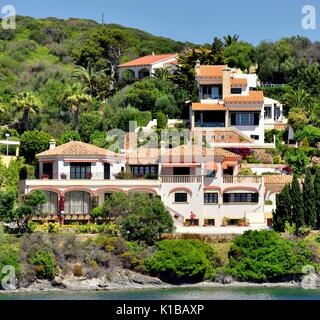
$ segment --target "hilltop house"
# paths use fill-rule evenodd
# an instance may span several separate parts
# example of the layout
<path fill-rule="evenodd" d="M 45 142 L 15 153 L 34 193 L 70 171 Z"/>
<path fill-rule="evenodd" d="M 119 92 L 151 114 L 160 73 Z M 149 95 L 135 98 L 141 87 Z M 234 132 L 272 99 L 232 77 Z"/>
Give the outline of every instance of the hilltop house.
<path fill-rule="evenodd" d="M 47 195 L 47 203 L 42 207 L 43 212 L 48 214 L 46 221 L 56 221 L 59 215 L 63 215 L 66 223 L 72 221 L 89 221 L 92 210 L 95 206 L 103 204 L 106 198 L 115 192 L 122 192 L 128 194 L 143 193 L 153 196 L 159 196 L 172 215 L 176 225 L 181 226 L 189 223 L 191 210 L 196 214 L 195 224 L 201 226 L 221 226 L 226 220 L 230 224 L 237 224 L 244 218 L 250 221 L 250 225 L 270 225 L 271 211 L 274 206 L 274 193 L 279 192 L 291 176 L 273 176 L 271 181 L 262 176 L 238 176 L 241 165 L 241 156 L 221 148 L 207 148 L 197 145 L 183 145 L 171 149 L 163 148 L 140 148 L 119 154 L 84 143 L 73 141 L 57 147 L 53 140 L 50 145 L 50 149 L 37 155 L 39 162 L 39 179 L 24 180 L 23 192 L 26 194 L 40 189 Z M 131 172 L 131 178 L 124 179 L 120 172 Z M 265 200 L 273 199 L 273 204 L 266 209 Z"/>
<path fill-rule="evenodd" d="M 274 147 L 274 144 L 265 144 L 264 139 L 264 133 L 266 129 L 279 128 L 284 128 L 286 123 L 282 113 L 283 109 L 281 104 L 277 101 L 264 97 L 263 91 L 256 91 L 257 76 L 254 74 L 243 74 L 225 65 L 202 65 L 198 62 L 195 68 L 196 78 L 199 90 L 199 102 L 190 104 L 190 118 L 191 128 L 195 134 L 199 132 L 206 137 L 206 140 L 209 145 L 219 146 L 232 145 L 239 147 L 261 148 Z"/>
<path fill-rule="evenodd" d="M 126 72 L 129 79 L 142 79 L 149 76 L 153 75 L 157 68 L 168 67 L 174 66 L 177 62 L 177 54 L 175 53 L 170 54 L 154 55 L 154 54 L 136 59 L 119 65 L 119 79 L 123 81 Z"/>

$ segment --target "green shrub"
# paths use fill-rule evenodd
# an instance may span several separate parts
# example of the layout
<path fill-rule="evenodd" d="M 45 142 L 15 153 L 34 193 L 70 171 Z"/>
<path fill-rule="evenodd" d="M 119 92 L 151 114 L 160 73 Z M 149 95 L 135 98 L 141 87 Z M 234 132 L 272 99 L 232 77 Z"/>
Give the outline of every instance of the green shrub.
<path fill-rule="evenodd" d="M 253 171 L 249 168 L 240 168 L 239 173 L 238 175 L 241 176 L 252 176 L 254 175 Z"/>
<path fill-rule="evenodd" d="M 132 173 L 128 172 L 120 172 L 116 175 L 116 179 L 125 179 L 125 180 L 129 179 L 133 179 Z"/>
<path fill-rule="evenodd" d="M 160 129 L 164 129 L 166 128 L 167 120 L 165 114 L 162 112 L 158 112 L 157 115 L 157 128 Z"/>
<path fill-rule="evenodd" d="M 276 156 L 274 157 L 273 158 L 273 164 L 280 164 L 280 160 L 281 160 L 280 156 Z"/>
<path fill-rule="evenodd" d="M 57 269 L 57 265 L 54 256 L 52 252 L 45 250 L 39 250 L 31 257 L 30 262 L 33 265 L 36 272 L 37 277 L 45 279 L 52 279 L 56 273 Z"/>
<path fill-rule="evenodd" d="M 152 116 L 151 112 L 147 111 L 141 111 L 137 113 L 135 119 L 137 122 L 137 126 L 142 127 L 146 127 L 151 120 L 152 120 Z"/>
<path fill-rule="evenodd" d="M 21 270 L 20 266 L 19 255 L 20 251 L 20 247 L 18 243 L 4 243 L 0 244 L 0 285 L 3 278 L 6 274 L 2 274 L 1 271 L 3 267 L 9 265 L 14 267 L 16 275 L 17 277 L 20 273 L 20 269 Z"/>
<path fill-rule="evenodd" d="M 251 231 L 246 232 L 235 240 L 228 253 L 229 259 L 229 263 L 228 272 L 233 276 L 240 280 L 247 281 L 286 281 L 293 277 L 301 275 L 303 266 L 311 264 L 311 259 L 312 253 L 302 241 L 290 241 L 283 238 L 274 231 Z"/>
<path fill-rule="evenodd" d="M 255 159 L 255 157 L 251 155 L 252 156 L 247 156 L 246 161 L 247 159 L 247 163 L 253 164 L 257 164 L 261 163 L 261 161 L 257 159 Z"/>
<path fill-rule="evenodd" d="M 60 230 L 60 225 L 57 223 L 50 223 L 52 222 L 48 223 L 47 228 L 47 232 L 50 233 L 58 233 Z"/>
<path fill-rule="evenodd" d="M 158 276 L 164 281 L 171 283 L 198 282 L 208 279 L 212 280 L 215 276 L 215 268 L 219 266 L 220 261 L 214 249 L 208 245 L 198 240 L 164 240 L 157 243 L 159 250 L 150 258 L 145 261 L 145 266 L 151 275 Z"/>

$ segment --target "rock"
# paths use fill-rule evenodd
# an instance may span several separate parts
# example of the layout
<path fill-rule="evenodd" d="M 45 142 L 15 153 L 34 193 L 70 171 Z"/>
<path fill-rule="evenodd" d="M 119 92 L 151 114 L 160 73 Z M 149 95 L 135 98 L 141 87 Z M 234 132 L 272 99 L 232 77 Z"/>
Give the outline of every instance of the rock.
<path fill-rule="evenodd" d="M 225 284 L 229 284 L 233 282 L 234 281 L 232 277 L 233 276 L 228 275 L 223 278 L 223 282 L 221 283 Z"/>
<path fill-rule="evenodd" d="M 29 290 L 36 291 L 41 291 L 52 290 L 53 287 L 52 286 L 51 282 L 47 280 L 37 279 L 32 283 L 32 284 L 27 287 Z"/>
<path fill-rule="evenodd" d="M 157 278 L 144 275 L 128 270 L 124 270 L 120 269 L 113 272 L 112 273 L 109 280 L 110 283 L 114 283 L 126 285 L 127 284 L 132 284 L 149 285 L 153 285 L 164 284 L 161 280 Z"/>

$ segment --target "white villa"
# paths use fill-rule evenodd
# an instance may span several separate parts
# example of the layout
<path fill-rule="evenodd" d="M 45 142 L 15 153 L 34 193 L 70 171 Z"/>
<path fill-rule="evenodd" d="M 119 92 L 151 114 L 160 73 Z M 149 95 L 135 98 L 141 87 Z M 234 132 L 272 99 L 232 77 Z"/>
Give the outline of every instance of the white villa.
<path fill-rule="evenodd" d="M 119 64 L 119 79 L 123 81 L 125 73 L 127 73 L 129 79 L 142 79 L 149 76 L 153 75 L 156 69 L 165 67 L 169 68 L 174 67 L 177 63 L 177 54 L 175 53 L 170 54 L 154 55 L 154 54 L 136 59 L 123 64 Z"/>
<path fill-rule="evenodd" d="M 194 133 L 200 132 L 206 136 L 206 140 L 210 145 L 223 147 L 232 144 L 238 147 L 263 148 L 274 147 L 274 144 L 268 145 L 264 143 L 264 133 L 266 129 L 271 129 L 275 128 L 282 129 L 286 129 L 286 121 L 282 114 L 283 110 L 282 106 L 278 101 L 264 97 L 263 91 L 256 91 L 257 76 L 254 74 L 243 74 L 225 65 L 217 65 L 212 66 L 196 64 L 196 79 L 198 83 L 200 103 L 193 103 L 190 107 L 190 118 L 191 128 Z"/>
<path fill-rule="evenodd" d="M 73 141 L 56 147 L 52 140 L 50 149 L 37 155 L 39 162 L 40 179 L 25 180 L 23 190 L 25 194 L 38 190 L 44 191 L 48 200 L 42 211 L 50 215 L 46 218 L 50 222 L 58 219 L 58 215 L 63 215 L 66 221 L 77 221 L 90 220 L 90 213 L 95 206 L 103 204 L 104 200 L 114 192 L 123 192 L 127 194 L 143 193 L 160 197 L 171 214 L 177 226 L 187 225 L 192 211 L 196 216 L 195 224 L 201 226 L 221 226 L 226 220 L 230 224 L 236 224 L 243 219 L 248 220 L 252 226 L 257 225 L 262 226 L 271 225 L 271 211 L 274 207 L 275 193 L 280 191 L 286 183 L 290 182 L 291 176 L 278 175 L 270 176 L 238 176 L 241 163 L 241 156 L 221 148 L 207 148 L 196 145 L 183 145 L 172 149 L 160 148 L 141 148 L 122 154 L 117 154 L 85 143 Z M 118 174 L 125 171 L 131 173 L 131 178 L 124 179 Z M 271 200 L 272 204 L 265 205 L 265 200 Z"/>

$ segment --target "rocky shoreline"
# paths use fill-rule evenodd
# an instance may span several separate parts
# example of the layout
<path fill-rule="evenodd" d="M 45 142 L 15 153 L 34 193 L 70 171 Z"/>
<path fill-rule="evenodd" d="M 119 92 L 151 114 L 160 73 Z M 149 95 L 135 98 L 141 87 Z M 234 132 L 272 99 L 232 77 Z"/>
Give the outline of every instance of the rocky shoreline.
<path fill-rule="evenodd" d="M 263 283 L 243 282 L 234 281 L 230 276 L 218 279 L 218 282 L 205 282 L 190 284 L 175 285 L 162 282 L 160 279 L 144 275 L 127 270 L 119 270 L 110 277 L 112 278 L 103 277 L 88 279 L 84 277 L 76 277 L 72 275 L 64 277 L 55 277 L 55 279 L 51 281 L 37 279 L 30 285 L 26 287 L 21 287 L 14 290 L 10 290 L 0 291 L 0 294 L 9 293 L 47 292 L 52 291 L 97 291 L 120 290 L 155 289 L 186 288 L 242 288 L 249 287 L 282 288 L 301 288 L 302 284 L 296 281 L 272 283 L 268 282 Z M 317 283 L 316 287 L 320 287 L 319 283 Z"/>

